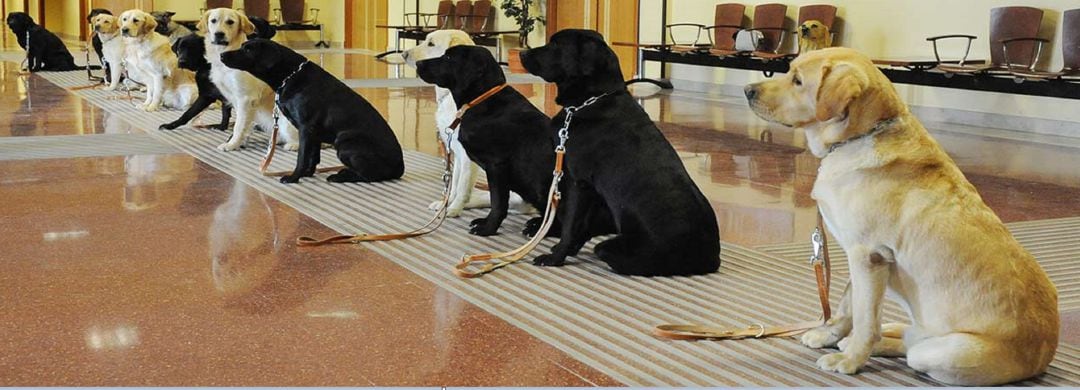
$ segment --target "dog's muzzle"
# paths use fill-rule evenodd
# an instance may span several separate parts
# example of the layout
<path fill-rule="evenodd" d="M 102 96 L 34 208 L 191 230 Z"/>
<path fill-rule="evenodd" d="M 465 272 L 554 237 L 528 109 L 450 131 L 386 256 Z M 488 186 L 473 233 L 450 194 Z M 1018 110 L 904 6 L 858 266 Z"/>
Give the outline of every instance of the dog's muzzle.
<path fill-rule="evenodd" d="M 215 32 L 213 38 L 212 43 L 218 45 L 227 46 L 230 42 L 225 38 L 225 34 L 222 32 Z"/>
<path fill-rule="evenodd" d="M 753 102 L 756 98 L 758 95 L 758 89 L 753 85 L 748 85 L 744 87 L 744 93 L 748 101 Z"/>
<path fill-rule="evenodd" d="M 130 29 L 125 27 L 121 29 L 121 33 L 125 36 L 131 36 L 129 32 L 130 32 Z"/>

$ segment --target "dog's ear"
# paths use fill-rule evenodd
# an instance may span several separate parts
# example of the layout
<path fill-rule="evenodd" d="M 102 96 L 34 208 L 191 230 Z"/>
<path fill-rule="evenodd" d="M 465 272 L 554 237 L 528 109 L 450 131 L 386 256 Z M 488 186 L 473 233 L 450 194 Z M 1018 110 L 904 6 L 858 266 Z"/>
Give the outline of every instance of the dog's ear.
<path fill-rule="evenodd" d="M 155 18 L 153 18 L 149 13 L 143 13 L 142 17 L 144 18 L 144 22 L 140 28 L 140 36 L 143 35 L 152 33 L 157 28 L 158 24 Z"/>
<path fill-rule="evenodd" d="M 240 21 L 240 25 L 241 33 L 246 36 L 255 33 L 255 26 L 247 16 L 243 14 L 238 14 Z"/>
<path fill-rule="evenodd" d="M 816 109 L 816 118 L 820 123 L 839 117 L 845 113 L 852 102 L 861 95 L 869 85 L 869 77 L 857 67 L 844 62 L 836 63 L 826 62 L 822 64 L 821 79 L 818 87 Z"/>
<path fill-rule="evenodd" d="M 472 43 L 464 38 L 459 34 L 451 34 L 451 38 L 448 47 L 460 46 L 467 45 L 472 45 Z"/>
<path fill-rule="evenodd" d="M 165 15 L 169 18 L 174 17 L 172 16 L 176 15 L 176 12 L 172 11 L 165 11 Z"/>
<path fill-rule="evenodd" d="M 585 38 L 578 41 L 575 55 L 580 75 L 585 76 L 597 74 L 603 72 L 609 72 L 613 69 L 618 69 L 618 60 L 611 49 L 601 40 Z"/>
<path fill-rule="evenodd" d="M 207 27 L 209 15 L 210 11 L 208 10 L 203 13 L 196 27 L 198 31 L 204 34 L 207 32 Z"/>

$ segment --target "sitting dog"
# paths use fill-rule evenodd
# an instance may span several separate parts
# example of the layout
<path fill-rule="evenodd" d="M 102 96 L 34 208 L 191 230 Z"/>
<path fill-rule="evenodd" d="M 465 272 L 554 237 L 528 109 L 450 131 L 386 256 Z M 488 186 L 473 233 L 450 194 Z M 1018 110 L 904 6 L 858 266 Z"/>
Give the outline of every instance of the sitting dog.
<path fill-rule="evenodd" d="M 125 39 L 121 38 L 120 26 L 117 18 L 111 14 L 102 13 L 95 16 L 92 20 L 95 39 L 101 44 L 102 57 L 102 62 L 105 64 L 107 85 L 106 90 L 116 90 L 121 82 L 122 76 L 125 69 L 124 62 L 124 58 L 126 51 Z"/>
<path fill-rule="evenodd" d="M 28 61 L 27 70 L 31 72 L 44 71 L 68 71 L 86 69 L 75 65 L 73 57 L 67 48 L 58 36 L 35 23 L 34 19 L 28 14 L 24 12 L 12 12 L 7 15 L 6 22 L 14 34 L 20 47 L 27 51 L 27 57 Z"/>
<path fill-rule="evenodd" d="M 809 20 L 800 25 L 798 30 L 799 38 L 799 54 L 830 47 L 832 46 L 832 35 L 828 27 L 818 20 Z"/>
<path fill-rule="evenodd" d="M 160 34 L 166 36 L 169 40 L 170 45 L 174 44 L 181 38 L 194 34 L 191 30 L 180 24 L 172 21 L 172 17 L 176 14 L 172 11 L 155 11 L 151 13 L 157 24 L 155 31 Z"/>
<path fill-rule="evenodd" d="M 246 141 L 253 125 L 265 130 L 273 129 L 274 123 L 274 92 L 272 88 L 247 72 L 228 67 L 221 62 L 221 53 L 236 50 L 256 31 L 250 19 L 240 12 L 227 8 L 218 8 L 204 12 L 198 26 L 199 31 L 205 31 L 206 58 L 211 64 L 211 80 L 231 104 L 236 112 L 236 119 L 230 140 L 217 147 L 223 151 L 233 151 L 239 149 Z M 277 122 L 282 136 L 280 140 L 286 150 L 297 150 L 299 146 L 299 135 L 286 116 L 281 116 Z"/>
<path fill-rule="evenodd" d="M 197 96 L 197 89 L 192 72 L 178 68 L 178 57 L 172 52 L 167 38 L 155 32 L 156 22 L 151 15 L 143 11 L 135 9 L 123 12 L 120 16 L 120 31 L 125 40 L 125 50 L 124 65 L 128 70 L 128 76 L 134 80 L 147 86 L 146 100 L 140 107 L 146 111 L 156 111 L 163 106 L 182 109 L 190 106 Z"/>
<path fill-rule="evenodd" d="M 830 48 L 804 54 L 793 61 L 787 75 L 744 88 L 751 108 L 763 119 L 804 130 L 810 151 L 822 161 L 812 192 L 828 228 L 847 255 L 852 279 L 835 316 L 823 326 L 803 334 L 802 343 L 813 348 L 840 346 L 841 352 L 824 355 L 816 362 L 822 370 L 853 374 L 872 356 L 906 356 L 908 366 L 946 384 L 984 386 L 1018 381 L 1044 372 L 1053 358 L 1058 343 L 1059 321 L 1056 289 L 1032 256 L 1018 243 L 953 162 L 900 99 L 888 79 L 863 55 L 852 49 Z M 908 310 L 912 325 L 880 324 L 882 298 L 886 292 Z"/>
<path fill-rule="evenodd" d="M 596 245 L 595 253 L 619 274 L 648 276 L 704 274 L 717 271 L 720 264 L 719 234 L 715 215 L 708 201 L 691 179 L 675 150 L 626 89 L 617 57 L 599 33 L 587 30 L 562 30 L 552 36 L 549 45 L 522 52 L 522 63 L 529 72 L 557 85 L 556 102 L 565 108 L 550 122 L 554 129 L 562 128 L 567 115 L 566 107 L 580 107 L 572 117 L 566 149 L 563 201 L 558 210 L 562 226 L 560 241 L 549 254 L 538 257 L 533 263 L 548 266 L 563 265 L 566 256 L 577 252 L 592 236 L 586 218 L 593 207 L 606 207 L 614 219 L 618 235 Z"/>
<path fill-rule="evenodd" d="M 448 89 L 435 86 L 437 107 L 435 116 L 436 130 L 442 142 L 450 146 L 454 156 L 452 177 L 454 181 L 446 213 L 447 217 L 457 217 L 465 209 L 490 207 L 490 193 L 475 188 L 480 168 L 472 162 L 456 136 L 451 139 L 452 132 L 448 128 L 455 118 L 458 107 L 451 93 Z M 438 30 L 428 34 L 425 41 L 405 51 L 402 55 L 408 65 L 415 68 L 417 62 L 442 56 L 448 48 L 461 45 L 475 45 L 470 36 L 462 30 Z M 529 212 L 531 208 L 515 193 L 511 193 L 510 203 L 512 208 L 522 212 Z M 437 200 L 428 207 L 432 210 L 437 210 L 443 203 Z"/>
<path fill-rule="evenodd" d="M 221 123 L 216 128 L 220 130 L 228 130 L 229 121 L 231 116 L 232 107 L 225 97 L 210 79 L 211 65 L 206 59 L 204 38 L 196 34 L 192 34 L 179 39 L 172 47 L 178 58 L 178 64 L 180 68 L 195 72 L 195 78 L 198 91 L 198 96 L 189 108 L 175 121 L 160 125 L 161 130 L 173 130 L 188 123 L 208 107 L 215 102 L 220 102 L 222 106 Z"/>
<path fill-rule="evenodd" d="M 511 88 L 505 88 L 464 113 L 458 131 L 458 140 L 468 156 L 486 171 L 490 189 L 491 209 L 486 217 L 472 221 L 470 233 L 482 236 L 495 235 L 508 212 L 511 191 L 518 193 L 527 202 L 538 209 L 545 209 L 554 165 L 554 138 L 548 127 L 550 119 L 529 102 L 523 95 Z M 505 84 L 506 80 L 501 68 L 487 49 L 476 46 L 455 46 L 446 50 L 443 56 L 417 62 L 417 73 L 424 81 L 449 90 L 457 106 L 463 106 L 495 87 Z M 531 222 L 526 229 L 525 234 L 535 233 L 538 222 Z"/>
<path fill-rule="evenodd" d="M 103 43 L 98 35 L 96 34 L 92 34 L 91 45 L 95 53 L 102 63 L 105 73 L 105 77 L 104 79 L 106 84 L 111 83 L 110 74 L 110 67 L 108 62 L 105 58 L 103 52 Z M 99 8 L 95 8 L 90 11 L 86 18 L 87 22 L 93 27 L 95 16 L 103 14 L 112 15 L 110 10 Z"/>
<path fill-rule="evenodd" d="M 273 88 L 278 95 L 282 114 L 299 129 L 300 143 L 296 167 L 292 174 L 282 177 L 281 183 L 297 183 L 300 178 L 313 176 L 319 163 L 322 143 L 332 143 L 346 168 L 326 178 L 331 182 L 376 182 L 397 179 L 404 174 L 403 153 L 397 138 L 381 114 L 367 101 L 337 78 L 296 52 L 270 40 L 258 39 L 245 42 L 238 50 L 221 53 L 221 63 L 231 68 L 247 72 Z"/>

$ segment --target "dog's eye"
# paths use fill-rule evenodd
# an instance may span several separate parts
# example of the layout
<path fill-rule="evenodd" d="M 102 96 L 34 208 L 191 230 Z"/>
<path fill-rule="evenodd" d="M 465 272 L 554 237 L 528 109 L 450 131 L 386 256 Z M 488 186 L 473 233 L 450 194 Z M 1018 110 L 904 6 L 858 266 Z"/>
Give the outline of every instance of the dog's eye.
<path fill-rule="evenodd" d="M 235 22 L 232 20 L 227 20 L 225 23 L 228 25 L 233 25 Z"/>
<path fill-rule="evenodd" d="M 218 20 L 216 19 L 211 19 L 210 21 L 212 24 L 216 24 Z"/>
<path fill-rule="evenodd" d="M 433 42 L 428 42 L 428 45 L 426 46 L 433 47 L 435 46 Z"/>
<path fill-rule="evenodd" d="M 798 86 L 802 86 L 802 84 L 801 79 L 797 76 L 796 75 L 793 79 L 793 81 L 794 85 Z"/>

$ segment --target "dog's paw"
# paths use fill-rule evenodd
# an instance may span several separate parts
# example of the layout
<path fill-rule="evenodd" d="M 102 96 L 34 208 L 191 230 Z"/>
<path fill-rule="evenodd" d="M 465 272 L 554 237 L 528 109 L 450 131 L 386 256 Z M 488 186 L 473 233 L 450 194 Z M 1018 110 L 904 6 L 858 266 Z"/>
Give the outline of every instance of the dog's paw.
<path fill-rule="evenodd" d="M 160 131 L 161 130 L 173 130 L 179 127 L 179 124 L 175 123 L 167 123 L 159 126 Z"/>
<path fill-rule="evenodd" d="M 103 88 L 103 90 L 108 91 L 115 91 L 118 89 L 118 85 L 110 85 Z"/>
<path fill-rule="evenodd" d="M 817 366 L 821 369 L 827 371 L 851 375 L 856 373 L 863 363 L 858 361 L 854 358 L 845 353 L 831 353 L 820 357 L 817 361 Z"/>
<path fill-rule="evenodd" d="M 290 143 L 286 143 L 281 147 L 285 150 L 290 151 L 297 151 L 299 148 L 299 143 L 292 142 Z"/>
<path fill-rule="evenodd" d="M 836 343 L 836 347 L 842 352 L 848 351 L 847 350 L 847 348 L 850 342 L 850 337 L 845 337 Z"/>
<path fill-rule="evenodd" d="M 481 236 L 493 236 L 498 234 L 498 230 L 499 226 L 490 227 L 488 223 L 486 218 L 481 218 L 476 220 L 472 221 L 471 227 L 469 233 L 474 235 Z"/>
<path fill-rule="evenodd" d="M 442 207 L 443 203 L 440 199 L 440 201 L 436 201 L 429 204 L 428 209 L 431 211 L 439 211 Z"/>
<path fill-rule="evenodd" d="M 217 146 L 218 150 L 223 151 L 235 151 L 240 149 L 242 145 L 238 142 L 227 142 Z"/>
<path fill-rule="evenodd" d="M 144 111 L 148 112 L 152 112 L 157 111 L 161 108 L 161 104 L 144 104 L 146 105 L 141 105 L 141 107 Z"/>
<path fill-rule="evenodd" d="M 471 221 L 469 226 L 472 227 L 480 226 L 487 223 L 487 218 L 478 218 Z"/>
<path fill-rule="evenodd" d="M 822 326 L 810 330 L 803 334 L 801 338 L 802 344 L 808 347 L 817 349 L 835 346 L 838 341 L 839 337 L 831 332 L 827 326 Z"/>
<path fill-rule="evenodd" d="M 542 225 L 543 219 L 544 218 L 539 217 L 533 218 L 527 221 L 521 233 L 530 238 L 535 236 L 538 232 Z"/>
<path fill-rule="evenodd" d="M 558 258 L 551 254 L 546 254 L 538 256 L 533 260 L 533 264 L 537 266 L 549 266 L 554 267 L 561 266 L 565 264 L 565 258 Z"/>
<path fill-rule="evenodd" d="M 284 184 L 292 184 L 297 183 L 301 180 L 299 175 L 287 175 L 282 177 L 281 176 L 280 182 Z"/>

